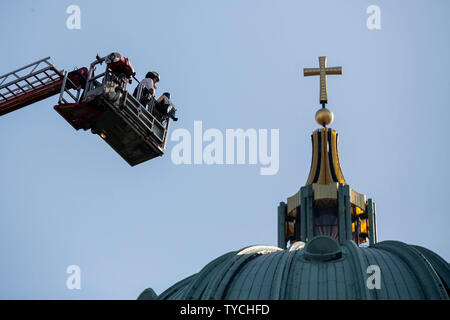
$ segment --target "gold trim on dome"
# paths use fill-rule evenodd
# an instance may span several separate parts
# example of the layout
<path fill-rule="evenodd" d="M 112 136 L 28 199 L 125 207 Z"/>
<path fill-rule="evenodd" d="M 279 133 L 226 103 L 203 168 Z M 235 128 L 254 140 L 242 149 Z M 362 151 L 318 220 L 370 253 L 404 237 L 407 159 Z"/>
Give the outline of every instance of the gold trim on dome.
<path fill-rule="evenodd" d="M 355 191 L 351 188 L 350 189 L 350 202 L 360 208 L 360 209 L 365 210 L 366 202 L 366 196 Z"/>
<path fill-rule="evenodd" d="M 297 193 L 292 196 L 287 198 L 287 212 L 289 213 L 296 208 L 300 206 L 301 192 L 301 190 L 300 189 Z"/>
<path fill-rule="evenodd" d="M 338 183 L 332 183 L 327 185 L 315 184 L 312 185 L 314 197 L 314 200 L 331 199 L 337 199 Z"/>
<path fill-rule="evenodd" d="M 313 194 L 313 199 L 316 205 L 320 202 L 329 203 L 329 200 L 337 201 L 338 195 L 338 189 L 339 185 L 336 181 L 327 185 L 315 183 L 312 184 Z M 297 214 L 295 209 L 301 206 L 301 190 L 300 190 L 290 197 L 287 198 L 287 212 L 289 216 L 296 217 Z M 358 207 L 360 210 L 365 211 L 366 205 L 367 203 L 365 195 L 357 192 L 350 187 L 350 203 Z"/>
<path fill-rule="evenodd" d="M 309 176 L 306 185 L 316 183 L 326 185 L 333 183 L 337 183 L 346 184 L 340 165 L 337 146 L 338 136 L 335 130 L 328 128 L 321 128 L 314 131 L 312 135 L 313 153 Z"/>

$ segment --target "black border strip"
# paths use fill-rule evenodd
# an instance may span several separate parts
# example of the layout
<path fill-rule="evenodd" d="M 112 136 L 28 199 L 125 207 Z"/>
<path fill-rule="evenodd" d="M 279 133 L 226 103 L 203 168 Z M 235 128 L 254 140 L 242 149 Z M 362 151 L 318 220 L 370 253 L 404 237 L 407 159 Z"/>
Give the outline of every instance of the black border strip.
<path fill-rule="evenodd" d="M 329 154 L 329 165 L 332 177 L 335 182 L 339 182 L 339 181 L 336 175 L 333 159 L 333 155 L 332 150 L 333 150 L 332 145 L 332 139 L 331 135 L 332 129 L 331 130 L 329 127 L 327 135 L 329 148 L 328 156 Z"/>
<path fill-rule="evenodd" d="M 316 131 L 318 136 L 318 150 L 317 163 L 315 175 L 313 181 L 313 183 L 316 183 L 318 180 L 320 173 L 321 164 L 322 148 L 322 140 L 321 133 L 320 129 Z M 314 144 L 314 141 L 313 142 Z"/>

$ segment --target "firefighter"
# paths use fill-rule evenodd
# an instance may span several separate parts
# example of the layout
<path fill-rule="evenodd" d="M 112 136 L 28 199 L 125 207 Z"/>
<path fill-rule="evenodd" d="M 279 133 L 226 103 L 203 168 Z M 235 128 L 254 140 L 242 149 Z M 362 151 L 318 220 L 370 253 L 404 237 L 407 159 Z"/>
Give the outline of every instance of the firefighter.
<path fill-rule="evenodd" d="M 147 105 L 150 101 L 156 90 L 156 83 L 160 82 L 160 77 L 158 73 L 154 71 L 150 72 L 148 72 L 145 77 L 146 78 L 142 80 L 139 85 L 135 90 L 133 94 L 139 101 L 142 105 L 147 106 Z M 140 97 L 138 97 L 138 94 L 140 90 Z"/>

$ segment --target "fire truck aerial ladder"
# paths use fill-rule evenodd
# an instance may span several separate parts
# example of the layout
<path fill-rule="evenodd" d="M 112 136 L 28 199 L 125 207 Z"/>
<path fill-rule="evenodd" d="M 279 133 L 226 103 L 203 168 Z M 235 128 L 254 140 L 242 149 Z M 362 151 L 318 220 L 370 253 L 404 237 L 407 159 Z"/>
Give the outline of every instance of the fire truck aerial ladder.
<path fill-rule="evenodd" d="M 104 57 L 97 56 L 95 61 L 91 63 L 89 68 L 79 68 L 70 72 L 56 69 L 50 61 L 50 57 L 44 58 L 0 77 L 0 116 L 4 115 L 41 100 L 59 94 L 58 104 L 53 108 L 75 129 L 91 130 L 92 134 L 97 134 L 104 140 L 125 160 L 132 166 L 164 154 L 171 119 L 176 121 L 175 114 L 176 108 L 170 100 L 170 94 L 165 94 L 157 101 L 152 97 L 148 107 L 141 104 L 138 99 L 126 90 L 127 84 L 131 83 L 135 75 L 134 69 L 127 58 L 118 53 L 112 53 Z M 96 69 L 103 63 L 107 64 L 101 73 L 95 74 Z"/>

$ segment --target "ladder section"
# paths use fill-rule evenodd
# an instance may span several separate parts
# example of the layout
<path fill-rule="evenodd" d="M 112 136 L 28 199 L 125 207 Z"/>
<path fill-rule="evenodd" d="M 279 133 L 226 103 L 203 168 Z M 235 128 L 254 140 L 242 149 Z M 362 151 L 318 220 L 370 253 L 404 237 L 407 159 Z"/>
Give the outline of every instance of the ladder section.
<path fill-rule="evenodd" d="M 60 90 L 60 95 L 58 101 L 58 105 L 67 104 L 79 103 L 80 102 L 82 86 L 81 85 L 77 85 L 72 82 L 69 75 L 69 72 L 65 71 L 64 74 Z M 77 69 L 75 72 L 78 71 Z"/>
<path fill-rule="evenodd" d="M 16 110 L 33 103 L 44 99 L 56 94 L 60 93 L 63 80 L 63 75 L 60 71 L 56 69 L 50 61 L 50 56 L 8 73 L 0 77 L 0 116 Z"/>

